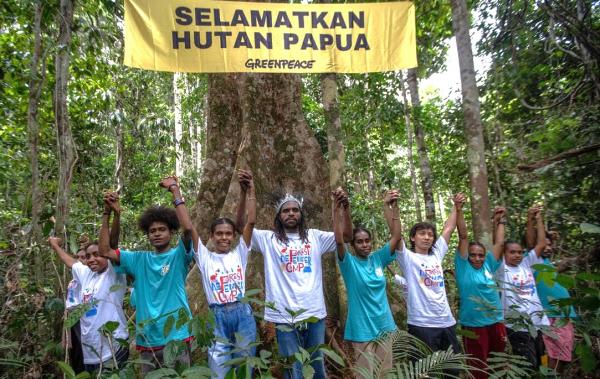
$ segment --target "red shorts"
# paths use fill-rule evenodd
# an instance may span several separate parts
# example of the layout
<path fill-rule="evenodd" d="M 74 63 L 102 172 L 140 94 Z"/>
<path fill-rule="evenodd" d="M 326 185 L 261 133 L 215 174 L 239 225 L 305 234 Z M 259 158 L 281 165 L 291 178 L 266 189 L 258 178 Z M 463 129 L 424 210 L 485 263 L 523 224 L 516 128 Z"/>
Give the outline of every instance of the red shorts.
<path fill-rule="evenodd" d="M 572 361 L 572 352 L 574 344 L 574 329 L 573 324 L 569 319 L 566 325 L 559 327 L 554 326 L 561 318 L 549 318 L 551 325 L 551 330 L 552 336 L 544 334 L 543 337 L 544 343 L 549 357 L 553 359 L 568 362 Z"/>

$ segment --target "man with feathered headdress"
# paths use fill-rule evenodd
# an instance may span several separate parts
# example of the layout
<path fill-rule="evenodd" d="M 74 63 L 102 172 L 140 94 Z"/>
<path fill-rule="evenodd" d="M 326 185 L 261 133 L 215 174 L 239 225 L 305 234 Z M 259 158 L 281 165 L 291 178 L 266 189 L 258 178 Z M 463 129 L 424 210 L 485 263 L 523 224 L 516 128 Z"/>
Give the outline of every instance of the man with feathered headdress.
<path fill-rule="evenodd" d="M 306 350 L 324 343 L 326 310 L 323 293 L 321 255 L 335 250 L 336 244 L 333 232 L 328 232 L 307 228 L 303 210 L 303 199 L 286 193 L 276 204 L 276 214 L 274 222 L 274 230 L 254 230 L 252 238 L 252 249 L 261 252 L 264 257 L 266 301 L 274 306 L 265 308 L 265 320 L 276 324 L 276 331 L 279 350 L 283 356 L 292 357 L 301 347 Z M 315 351 L 311 357 L 311 364 L 315 371 L 314 378 L 325 378 L 324 364 L 319 351 Z M 292 368 L 285 371 L 285 378 L 303 378 L 301 362 L 295 362 Z M 344 235 L 349 241 L 352 237 L 352 228 L 348 207 L 346 208 Z M 347 204 L 347 194 L 339 187 L 333 194 L 337 200 Z"/>

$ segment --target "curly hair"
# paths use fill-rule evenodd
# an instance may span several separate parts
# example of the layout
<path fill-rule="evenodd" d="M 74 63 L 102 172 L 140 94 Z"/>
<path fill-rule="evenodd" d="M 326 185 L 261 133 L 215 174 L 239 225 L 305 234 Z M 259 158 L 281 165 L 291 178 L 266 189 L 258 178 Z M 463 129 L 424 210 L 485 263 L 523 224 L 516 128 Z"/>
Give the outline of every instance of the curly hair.
<path fill-rule="evenodd" d="M 79 237 L 78 241 L 79 249 L 80 252 L 82 249 L 84 252 L 91 243 L 91 241 L 89 236 L 85 234 L 83 234 Z"/>
<path fill-rule="evenodd" d="M 139 228 L 147 235 L 150 227 L 153 222 L 160 222 L 164 223 L 168 226 L 171 231 L 176 231 L 179 229 L 180 225 L 176 212 L 173 208 L 162 206 L 155 205 L 146 209 L 139 218 L 138 223 Z"/>

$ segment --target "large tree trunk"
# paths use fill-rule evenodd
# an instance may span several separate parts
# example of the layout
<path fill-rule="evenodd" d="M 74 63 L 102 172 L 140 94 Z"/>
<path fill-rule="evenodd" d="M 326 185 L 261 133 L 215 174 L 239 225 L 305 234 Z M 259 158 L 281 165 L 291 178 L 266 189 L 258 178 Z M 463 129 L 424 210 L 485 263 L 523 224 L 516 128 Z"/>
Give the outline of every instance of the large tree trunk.
<path fill-rule="evenodd" d="M 320 75 L 321 88 L 322 92 L 322 102 L 324 110 L 327 127 L 328 151 L 330 179 L 330 189 L 334 190 L 338 187 L 343 186 L 345 173 L 345 158 L 342 129 L 339 108 L 337 78 L 337 74 L 333 73 L 326 73 Z M 328 339 L 332 347 L 346 359 L 344 352 L 337 340 L 333 332 L 338 325 L 340 331 L 344 330 L 347 314 L 347 292 L 344 281 L 335 261 L 335 255 L 332 254 L 322 257 L 328 261 L 325 267 L 328 271 L 323 273 L 327 276 L 334 276 L 337 280 L 337 288 L 339 296 L 339 303 L 332 306 L 338 306 L 339 312 L 339 319 L 330 316 L 328 327 Z"/>
<path fill-rule="evenodd" d="M 213 74 L 208 76 L 207 104 L 205 108 L 206 122 L 206 158 L 203 165 L 200 186 L 197 196 L 196 206 L 192 211 L 193 218 L 202 240 L 206 243 L 209 237 L 209 226 L 214 218 L 224 215 L 223 209 L 230 185 L 233 178 L 237 160 L 237 155 L 242 139 L 241 131 L 243 123 L 243 118 L 240 100 L 241 81 L 245 78 L 242 74 Z M 206 309 L 207 305 L 198 270 L 194 268 L 188 277 L 187 286 L 190 306 L 193 312 L 198 313 Z M 255 288 L 248 285 L 247 288 Z"/>
<path fill-rule="evenodd" d="M 409 88 L 413 113 L 413 122 L 415 133 L 415 138 L 420 165 L 419 166 L 420 169 L 421 183 L 425 205 L 425 217 L 428 222 L 435 223 L 435 202 L 433 190 L 433 178 L 425 142 L 425 136 L 423 127 L 420 121 L 420 99 L 418 91 L 417 71 L 414 67 L 408 70 L 407 80 Z"/>
<path fill-rule="evenodd" d="M 414 169 L 413 146 L 413 136 L 411 126 L 411 118 L 409 112 L 409 108 L 406 88 L 402 71 L 399 71 L 399 81 L 403 98 L 405 123 L 407 139 L 407 143 L 409 167 L 411 178 L 411 184 L 413 197 L 413 201 L 415 204 L 417 219 L 418 222 L 423 222 L 421 204 L 417 188 L 415 168 Z"/>
<path fill-rule="evenodd" d="M 69 69 L 74 0 L 61 0 L 59 14 L 58 12 L 59 32 L 55 64 L 56 68 L 55 77 L 54 109 L 57 134 L 57 140 L 59 167 L 59 180 L 55 219 L 55 233 L 60 236 L 64 236 L 69 213 L 70 188 L 74 166 L 77 160 L 77 153 L 69 122 L 67 99 L 67 86 L 69 78 Z"/>
<path fill-rule="evenodd" d="M 45 77 L 45 72 L 46 68 L 42 54 L 42 33 L 41 29 L 42 7 L 41 1 L 37 0 L 34 4 L 34 20 L 33 25 L 34 43 L 30 66 L 29 93 L 27 117 L 29 140 L 29 149 L 31 172 L 31 232 L 28 245 L 34 248 L 33 259 L 34 278 L 39 283 L 42 279 L 45 271 L 44 262 L 38 248 L 42 242 L 41 235 L 40 217 L 43 203 L 40 182 L 39 159 L 38 149 L 39 147 L 39 133 L 38 110 L 42 87 Z"/>
<path fill-rule="evenodd" d="M 488 179 L 484 150 L 483 126 L 481 121 L 479 97 L 475 74 L 469 29 L 469 14 L 465 0 L 451 0 L 453 19 L 453 28 L 456 39 L 461 77 L 464 116 L 465 120 L 465 131 L 467 142 L 467 157 L 471 190 L 471 205 L 473 220 L 472 220 L 475 239 L 490 247 L 491 243 L 491 227 L 489 210 Z"/>
<path fill-rule="evenodd" d="M 240 192 L 234 168 L 250 168 L 254 174 L 257 196 L 257 228 L 272 229 L 275 213 L 273 206 L 278 197 L 287 192 L 300 193 L 304 198 L 308 225 L 313 228 L 331 230 L 329 170 L 317 141 L 305 121 L 301 106 L 301 82 L 297 75 L 280 74 L 276 75 L 260 74 L 214 74 L 209 76 L 209 96 L 206 156 L 197 205 L 194 211 L 194 219 L 204 242 L 208 236 L 208 227 L 212 219 L 220 215 L 234 215 Z M 339 302 L 335 263 L 330 254 L 324 260 L 324 279 L 325 299 L 329 316 L 339 317 Z M 262 256 L 253 252 L 246 272 L 247 288 L 264 288 Z M 198 275 L 195 271 L 187 280 L 191 307 L 196 312 L 206 307 Z"/>

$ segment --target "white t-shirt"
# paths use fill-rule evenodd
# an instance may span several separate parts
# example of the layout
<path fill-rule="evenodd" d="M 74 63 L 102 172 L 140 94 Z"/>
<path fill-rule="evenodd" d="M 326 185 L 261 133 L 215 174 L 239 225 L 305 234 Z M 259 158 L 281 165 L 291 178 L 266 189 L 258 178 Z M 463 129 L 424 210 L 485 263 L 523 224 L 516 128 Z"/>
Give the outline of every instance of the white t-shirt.
<path fill-rule="evenodd" d="M 67 293 L 65 301 L 65 309 L 69 310 L 78 305 L 81 304 L 81 300 L 80 296 L 81 290 L 81 285 L 76 279 L 72 279 L 68 284 Z M 72 268 L 77 265 L 86 267 L 80 262 L 78 261 L 73 264 Z"/>
<path fill-rule="evenodd" d="M 534 326 L 550 325 L 548 319 L 544 313 L 540 300 L 537 293 L 535 278 L 532 271 L 531 266 L 537 263 L 537 255 L 533 250 L 525 254 L 521 263 L 515 267 L 507 265 L 505 259 L 497 271 L 497 277 L 501 290 L 501 299 L 505 315 L 505 317 L 509 317 L 515 311 L 528 314 Z M 514 330 L 513 324 L 506 320 L 506 326 Z M 527 331 L 527 328 L 517 326 L 516 331 Z"/>
<path fill-rule="evenodd" d="M 408 249 L 403 241 L 403 251 L 397 251 L 397 260 L 404 274 L 409 289 L 407 297 L 408 324 L 421 327 L 436 327 L 441 328 L 455 325 L 456 321 L 451 312 L 448 302 L 445 287 L 442 264 L 442 260 L 448 250 L 448 245 L 443 237 L 439 237 L 432 249 L 433 254 L 421 254 L 415 253 Z"/>
<path fill-rule="evenodd" d="M 115 351 L 120 347 L 119 343 L 114 338 L 128 339 L 128 335 L 126 318 L 122 307 L 123 299 L 126 289 L 126 280 L 125 275 L 115 273 L 112 264 L 108 261 L 108 268 L 102 273 L 96 273 L 90 270 L 87 266 L 74 264 L 72 268 L 73 277 L 81 284 L 80 298 L 82 304 L 96 302 L 80 319 L 81 331 L 81 338 L 85 364 L 97 364 L 112 358 L 108 340 L 98 330 L 109 321 L 115 321 L 120 324 L 113 333 L 113 347 Z M 111 287 L 117 285 L 111 292 Z"/>
<path fill-rule="evenodd" d="M 200 239 L 198 245 L 198 252 L 193 256 L 196 262 L 202 278 L 203 287 L 209 304 L 222 304 L 234 302 L 239 300 L 245 295 L 245 272 L 248 259 L 249 249 L 241 237 L 239 243 L 231 252 L 220 254 L 216 252 L 209 251 Z"/>
<path fill-rule="evenodd" d="M 321 255 L 326 252 L 333 251 L 336 245 L 333 233 L 312 229 L 308 229 L 308 239 L 307 244 L 301 241 L 299 234 L 291 233 L 286 234 L 289 240 L 286 244 L 278 240 L 273 231 L 255 229 L 252 238 L 252 249 L 261 252 L 264 257 L 264 262 L 266 297 L 266 302 L 272 302 L 277 310 L 265 307 L 265 320 L 277 323 L 292 323 L 292 318 L 286 310 L 298 311 L 302 309 L 307 310 L 294 318 L 294 322 L 301 321 L 313 316 L 322 319 L 326 317 L 326 310 L 323 293 Z"/>

